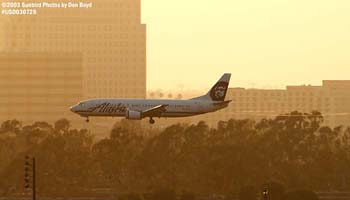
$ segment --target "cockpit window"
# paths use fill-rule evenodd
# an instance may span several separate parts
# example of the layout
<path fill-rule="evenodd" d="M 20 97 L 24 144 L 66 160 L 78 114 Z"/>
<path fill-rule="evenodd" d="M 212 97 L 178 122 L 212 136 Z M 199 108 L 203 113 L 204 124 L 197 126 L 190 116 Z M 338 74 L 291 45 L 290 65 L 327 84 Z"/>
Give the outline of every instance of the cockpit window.
<path fill-rule="evenodd" d="M 84 106 L 84 103 L 82 102 L 78 104 L 80 105 L 78 106 Z"/>

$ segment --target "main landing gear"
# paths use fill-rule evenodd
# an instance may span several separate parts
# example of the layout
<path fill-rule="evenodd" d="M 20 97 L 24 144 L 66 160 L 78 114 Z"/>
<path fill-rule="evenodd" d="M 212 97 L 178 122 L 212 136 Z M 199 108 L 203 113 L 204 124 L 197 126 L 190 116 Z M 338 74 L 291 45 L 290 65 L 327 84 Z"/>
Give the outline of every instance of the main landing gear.
<path fill-rule="evenodd" d="M 154 122 L 156 121 L 152 119 L 154 118 L 150 117 L 149 123 L 152 124 L 156 123 Z"/>

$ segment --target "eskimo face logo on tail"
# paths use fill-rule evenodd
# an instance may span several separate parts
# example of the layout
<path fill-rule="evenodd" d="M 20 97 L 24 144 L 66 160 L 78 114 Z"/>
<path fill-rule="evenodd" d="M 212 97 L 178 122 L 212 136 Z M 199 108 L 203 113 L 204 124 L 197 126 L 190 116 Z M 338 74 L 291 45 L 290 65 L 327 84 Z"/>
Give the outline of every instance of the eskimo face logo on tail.
<path fill-rule="evenodd" d="M 227 90 L 228 84 L 228 82 L 219 82 L 217 83 L 213 86 L 213 87 L 210 92 L 210 96 L 212 100 L 217 101 L 224 101 Z"/>

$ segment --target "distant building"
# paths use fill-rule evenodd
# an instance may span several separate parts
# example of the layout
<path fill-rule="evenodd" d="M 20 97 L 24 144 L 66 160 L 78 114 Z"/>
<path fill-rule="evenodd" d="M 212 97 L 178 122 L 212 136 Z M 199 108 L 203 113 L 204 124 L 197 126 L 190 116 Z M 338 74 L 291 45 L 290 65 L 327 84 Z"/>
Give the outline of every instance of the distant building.
<path fill-rule="evenodd" d="M 52 123 L 61 118 L 66 118 L 74 121 L 75 115 L 70 112 L 68 108 L 82 98 L 82 57 L 80 54 L 64 53 L 18 53 L 4 52 L 0 54 L 0 121 L 11 119 L 16 119 L 28 123 L 32 123 L 36 121 L 46 121 Z"/>
<path fill-rule="evenodd" d="M 329 126 L 346 125 L 350 125 L 350 80 L 324 80 L 322 86 L 313 86 L 309 85 L 297 86 L 287 86 L 285 90 L 250 89 L 238 88 L 229 88 L 226 98 L 232 100 L 228 108 L 212 113 L 192 118 L 188 121 L 195 122 L 201 120 L 205 120 L 211 126 L 216 126 L 217 122 L 221 120 L 227 120 L 231 118 L 240 119 L 249 118 L 257 120 L 264 118 L 272 118 L 280 114 L 289 113 L 293 111 L 306 112 L 310 113 L 312 111 L 316 110 L 321 112 L 325 118 L 324 124 Z"/>

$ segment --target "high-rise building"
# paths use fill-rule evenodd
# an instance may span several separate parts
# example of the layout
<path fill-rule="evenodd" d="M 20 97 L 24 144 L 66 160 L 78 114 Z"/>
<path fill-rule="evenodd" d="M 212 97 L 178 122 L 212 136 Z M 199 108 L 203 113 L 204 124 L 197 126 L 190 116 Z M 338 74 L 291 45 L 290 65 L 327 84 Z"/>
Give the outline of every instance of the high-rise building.
<path fill-rule="evenodd" d="M 0 53 L 0 121 L 12 119 L 17 119 L 25 123 L 31 123 L 35 121 L 46 121 L 52 123 L 61 118 L 65 118 L 72 119 L 73 115 L 67 108 L 82 98 L 82 58 L 80 54 L 54 53 L 56 54 L 44 53 L 15 53 Z"/>
<path fill-rule="evenodd" d="M 0 18 L 1 29 L 0 34 L 2 37 L 1 49 L 8 51 L 23 52 L 54 52 L 82 53 L 83 70 L 83 93 L 85 98 L 102 97 L 145 97 L 146 93 L 146 26 L 141 24 L 140 15 L 140 0 L 90 0 L 92 8 L 37 8 L 37 15 L 1 15 Z M 24 3 L 43 3 L 39 0 L 23 0 Z M 64 0 L 62 2 L 72 2 L 79 3 L 78 1 Z M 48 0 L 49 3 L 58 2 L 53 0 Z"/>
<path fill-rule="evenodd" d="M 29 59 L 28 66 L 35 65 L 40 59 L 40 55 L 45 60 L 48 54 L 51 60 L 53 55 L 57 55 L 58 68 L 64 61 L 66 66 L 76 70 L 76 60 L 66 59 L 71 55 L 73 56 L 79 54 L 81 65 L 80 69 L 82 83 L 81 90 L 81 98 L 77 99 L 69 105 L 62 106 L 60 111 L 55 114 L 69 111 L 69 107 L 82 99 L 104 97 L 121 97 L 142 98 L 146 97 L 146 25 L 141 23 L 140 15 L 141 11 L 140 0 L 90 0 L 85 3 L 92 3 L 90 8 L 50 8 L 44 7 L 36 8 L 37 13 L 33 15 L 0 15 L 0 52 L 13 52 L 12 57 L 21 57 L 25 54 L 26 58 L 21 60 L 23 66 Z M 113 124 L 113 120 L 96 119 L 95 128 L 105 130 Z M 25 93 L 22 100 L 31 99 L 34 104 L 35 99 L 32 93 Z M 2 71 L 1 75 L 6 77 L 8 73 L 23 73 L 12 71 L 15 69 Z M 44 3 L 40 0 L 23 0 L 24 3 Z M 63 0 L 58 3 L 78 3 L 80 2 L 75 0 Z M 9 88 L 17 87 L 15 79 L 8 83 Z M 65 82 L 74 81 L 75 77 L 66 75 Z M 34 106 L 31 112 L 41 112 L 41 108 Z M 70 120 L 85 120 L 74 115 Z M 16 66 L 17 62 L 12 58 L 10 65 Z M 24 77 L 19 82 L 28 81 L 24 79 L 33 80 L 29 77 Z M 42 113 L 41 120 L 47 120 L 46 116 Z M 48 3 L 57 3 L 55 0 L 47 0 Z M 30 56 L 37 60 L 32 64 Z M 90 129 L 94 128 L 93 126 L 85 125 Z M 32 73 L 36 73 L 34 67 Z M 7 0 L 1 2 L 12 2 Z M 6 91 L 0 88 L 5 94 Z M 19 102 L 20 97 L 16 96 Z M 58 61 L 63 58 L 63 62 Z M 40 83 L 45 85 L 45 81 Z M 52 86 L 48 83 L 47 87 Z M 61 56 L 62 52 L 65 56 Z"/>

